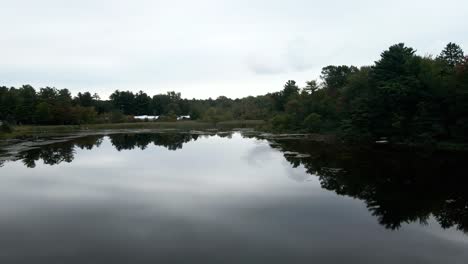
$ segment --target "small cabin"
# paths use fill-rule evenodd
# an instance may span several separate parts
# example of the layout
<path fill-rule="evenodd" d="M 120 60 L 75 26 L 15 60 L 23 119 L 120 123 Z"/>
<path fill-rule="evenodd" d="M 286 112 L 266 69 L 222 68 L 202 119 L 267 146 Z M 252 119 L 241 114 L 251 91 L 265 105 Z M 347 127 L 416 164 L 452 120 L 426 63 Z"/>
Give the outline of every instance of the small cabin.
<path fill-rule="evenodd" d="M 151 116 L 147 115 L 143 115 L 141 116 L 134 116 L 134 119 L 139 120 L 148 120 L 152 121 L 160 119 L 159 118 L 159 116 Z"/>
<path fill-rule="evenodd" d="M 177 119 L 178 121 L 183 120 L 187 120 L 191 119 L 191 116 L 189 115 L 181 115 L 183 116 L 178 116 Z"/>

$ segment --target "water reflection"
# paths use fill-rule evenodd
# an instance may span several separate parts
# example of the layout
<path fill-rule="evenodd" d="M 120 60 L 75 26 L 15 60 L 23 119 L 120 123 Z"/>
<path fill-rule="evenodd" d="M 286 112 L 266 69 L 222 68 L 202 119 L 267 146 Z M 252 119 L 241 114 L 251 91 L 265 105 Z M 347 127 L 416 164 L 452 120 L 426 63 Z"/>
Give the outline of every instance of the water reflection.
<path fill-rule="evenodd" d="M 292 137 L 275 138 L 270 136 L 210 132 L 206 133 L 147 133 L 92 135 L 73 139 L 67 138 L 37 141 L 34 146 L 26 142 L 16 158 L 0 167 L 0 263 L 160 263 L 435 263 L 465 263 L 468 256 L 466 249 L 468 237 L 455 228 L 466 232 L 466 195 L 463 191 L 466 181 L 463 176 L 464 159 L 459 155 L 444 153 L 418 154 L 381 148 L 358 150 L 322 144 Z M 428 227 L 417 224 L 427 220 Z"/>
<path fill-rule="evenodd" d="M 20 152 L 19 159 L 22 160 L 23 164 L 29 168 L 35 168 L 37 160 L 42 160 L 44 164 L 51 165 L 56 165 L 65 162 L 69 163 L 74 160 L 75 148 L 90 150 L 101 145 L 104 136 L 88 136 L 86 137 L 78 138 L 71 141 L 52 144 L 46 145 L 28 150 Z"/>
<path fill-rule="evenodd" d="M 466 189 L 468 181 L 465 174 L 466 156 L 452 153 L 421 153 L 405 151 L 395 151 L 380 147 L 372 149 L 360 150 L 328 145 L 307 140 L 297 139 L 267 139 L 254 135 L 244 135 L 244 137 L 266 140 L 271 147 L 282 152 L 285 159 L 295 168 L 303 165 L 310 177 L 318 177 L 321 187 L 341 195 L 356 198 L 364 201 L 368 209 L 378 220 L 381 225 L 391 230 L 398 229 L 405 223 L 418 222 L 425 224 L 432 215 L 443 228 L 454 227 L 468 234 L 468 193 Z M 225 138 L 232 138 L 232 133 L 215 133 L 202 135 L 190 133 L 136 133 L 134 134 L 113 134 L 108 136 L 113 147 L 119 151 L 138 149 L 145 150 L 151 144 L 173 151 L 182 149 L 185 144 L 203 137 L 215 136 Z M 70 163 L 74 160 L 76 149 L 89 150 L 100 147 L 105 136 L 92 135 L 64 142 L 47 145 L 21 152 L 18 157 L 26 167 L 34 168 L 39 160 L 48 165 L 56 165 L 63 162 Z M 310 178 L 300 173 L 290 177 L 297 181 L 305 181 Z M 4 161 L 0 161 L 1 167 Z"/>
<path fill-rule="evenodd" d="M 176 133 L 156 133 L 154 134 L 121 134 L 111 135 L 110 137 L 112 144 L 118 151 L 125 150 L 131 150 L 136 147 L 142 150 L 146 149 L 148 145 L 152 143 L 157 146 L 162 146 L 170 150 L 174 151 L 182 148 L 184 143 L 197 140 L 199 136 L 198 134 Z"/>
<path fill-rule="evenodd" d="M 56 165 L 65 162 L 70 163 L 74 160 L 75 148 L 91 150 L 95 147 L 99 147 L 103 140 L 104 136 L 100 135 L 93 135 L 75 139 L 70 141 L 55 143 L 38 147 L 25 151 L 20 152 L 18 158 L 22 160 L 23 164 L 29 168 L 35 168 L 37 160 L 41 160 L 48 165 Z M 174 151 L 182 148 L 184 143 L 197 140 L 200 135 L 196 134 L 182 133 L 154 133 L 150 134 L 136 133 L 134 134 L 112 134 L 108 136 L 112 144 L 118 151 L 138 149 L 145 150 L 150 144 L 154 144 L 156 146 L 161 146 L 170 150 Z M 221 135 L 224 137 L 227 135 L 223 134 Z"/>
<path fill-rule="evenodd" d="M 302 165 L 306 168 L 307 173 L 318 176 L 322 188 L 335 192 L 340 195 L 350 196 L 364 201 L 369 211 L 378 218 L 379 223 L 389 229 L 399 229 L 403 223 L 419 222 L 425 225 L 432 214 L 443 228 L 455 227 L 468 234 L 468 193 L 466 189 L 468 182 L 466 175 L 466 155 L 451 153 L 421 153 L 413 151 L 397 151 L 381 147 L 363 150 L 341 148 L 309 141 L 299 140 L 276 140 L 271 146 L 287 153 L 283 156 L 295 167 Z M 308 155 L 290 155 L 291 151 Z"/>

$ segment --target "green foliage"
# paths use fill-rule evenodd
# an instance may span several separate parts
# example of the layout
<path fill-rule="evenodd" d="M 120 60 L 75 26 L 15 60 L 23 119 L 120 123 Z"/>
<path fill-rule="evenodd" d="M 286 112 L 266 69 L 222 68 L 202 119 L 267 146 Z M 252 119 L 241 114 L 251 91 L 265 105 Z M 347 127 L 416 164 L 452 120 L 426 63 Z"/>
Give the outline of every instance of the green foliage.
<path fill-rule="evenodd" d="M 224 111 L 221 109 L 213 107 L 210 107 L 204 112 L 202 120 L 207 122 L 216 123 L 222 121 L 232 120 L 232 116 L 230 112 L 226 111 Z"/>
<path fill-rule="evenodd" d="M 294 93 L 285 98 L 286 90 L 269 95 L 274 102 L 275 115 L 271 120 L 271 126 L 276 130 L 306 130 L 310 132 L 337 133 L 347 140 L 357 142 L 377 140 L 384 137 L 396 142 L 409 142 L 425 144 L 433 144 L 438 141 L 461 142 L 468 142 L 468 59 L 464 58 L 462 49 L 454 44 L 450 43 L 436 60 L 429 57 L 421 57 L 415 54 L 415 50 L 401 43 L 392 46 L 381 54 L 381 58 L 372 67 L 363 67 L 359 69 L 353 66 L 328 66 L 322 69 L 322 84 L 310 80 L 300 93 Z M 284 89 L 296 83 L 288 82 Z M 447 70 L 448 65 L 452 70 Z"/>
<path fill-rule="evenodd" d="M 160 116 L 159 121 L 166 122 L 173 122 L 177 121 L 177 116 L 174 111 L 170 111 L 168 114 Z"/>
<path fill-rule="evenodd" d="M 274 102 L 274 106 L 275 110 L 279 111 L 283 111 L 285 110 L 285 106 L 288 100 L 292 97 L 298 95 L 300 90 L 295 81 L 291 80 L 289 80 L 284 86 L 283 90 L 279 92 L 271 94 L 271 96 Z"/>
<path fill-rule="evenodd" d="M 93 107 L 86 107 L 79 106 L 72 108 L 72 113 L 71 113 L 76 123 L 80 124 L 82 123 L 86 124 L 90 124 L 95 122 L 97 118 L 97 114 Z"/>
<path fill-rule="evenodd" d="M 38 123 L 42 124 L 46 124 L 49 123 L 52 118 L 51 110 L 51 106 L 47 103 L 45 102 L 41 102 L 36 106 L 35 115 L 35 119 Z"/>
<path fill-rule="evenodd" d="M 323 68 L 321 74 L 321 78 L 324 82 L 325 87 L 331 91 L 335 92 L 340 89 L 344 87 L 347 82 L 348 77 L 359 70 L 354 66 L 348 66 L 344 65 L 342 66 L 328 66 Z"/>
<path fill-rule="evenodd" d="M 17 89 L 15 88 L 0 87 L 0 120 L 5 120 L 14 124 L 44 124 L 46 125 L 59 124 L 63 125 L 93 122 L 93 119 L 96 114 L 94 108 L 90 107 L 84 112 L 88 113 L 84 115 L 77 115 L 76 112 L 80 112 L 82 105 L 76 103 L 80 101 L 78 98 L 73 99 L 69 90 L 64 88 L 60 90 L 50 87 L 41 88 L 38 92 L 30 85 L 25 85 Z"/>
<path fill-rule="evenodd" d="M 122 112 L 118 110 L 115 110 L 110 113 L 110 122 L 113 123 L 121 123 L 125 121 L 125 117 Z"/>
<path fill-rule="evenodd" d="M 110 99 L 113 105 L 114 109 L 121 111 L 123 114 L 128 115 L 136 114 L 134 101 L 135 100 L 135 96 L 132 92 L 128 91 L 123 91 L 121 92 L 117 90 L 112 95 L 111 93 Z"/>
<path fill-rule="evenodd" d="M 80 91 L 75 99 L 75 102 L 79 105 L 83 106 L 84 107 L 90 107 L 95 105 L 95 99 L 91 94 L 90 92 L 81 93 Z M 99 98 L 99 96 L 95 96 L 98 98 Z"/>
<path fill-rule="evenodd" d="M 438 57 L 438 59 L 439 59 L 444 62 L 452 68 L 463 63 L 465 59 L 464 53 L 460 46 L 454 43 L 449 43 L 444 49 Z"/>
<path fill-rule="evenodd" d="M 323 124 L 321 115 L 320 115 L 316 113 L 311 113 L 304 119 L 303 126 L 305 128 L 310 132 L 317 133 L 321 132 L 321 131 Z"/>
<path fill-rule="evenodd" d="M 276 130 L 282 131 L 287 130 L 289 130 L 289 128 L 291 121 L 290 116 L 286 114 L 276 114 L 271 120 L 272 127 Z"/>
<path fill-rule="evenodd" d="M 306 86 L 307 87 L 303 88 L 303 92 L 308 93 L 306 94 L 311 94 L 315 92 L 319 89 L 320 89 L 320 85 L 318 84 L 316 80 L 312 80 L 310 81 L 306 81 Z"/>
<path fill-rule="evenodd" d="M 3 133 L 12 133 L 13 131 L 13 129 L 8 123 L 4 122 L 0 122 L 1 123 L 0 128 L 0 132 Z"/>

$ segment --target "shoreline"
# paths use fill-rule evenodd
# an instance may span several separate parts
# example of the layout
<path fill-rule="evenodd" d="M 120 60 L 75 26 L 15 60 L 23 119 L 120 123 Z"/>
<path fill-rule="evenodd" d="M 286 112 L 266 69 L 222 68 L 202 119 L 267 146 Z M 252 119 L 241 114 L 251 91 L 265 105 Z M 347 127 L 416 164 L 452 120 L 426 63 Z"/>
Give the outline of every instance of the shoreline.
<path fill-rule="evenodd" d="M 346 145 L 350 147 L 371 147 L 377 145 L 369 142 L 360 144 L 342 142 L 333 134 L 326 134 L 303 133 L 300 131 L 272 131 L 267 128 L 267 122 L 262 120 L 239 120 L 225 121 L 214 123 L 201 121 L 189 120 L 185 121 L 170 122 L 166 121 L 146 122 L 118 123 L 89 124 L 83 125 L 26 125 L 14 126 L 12 133 L 4 133 L 0 132 L 0 143 L 17 139 L 24 139 L 32 137 L 55 136 L 70 133 L 77 133 L 84 132 L 97 133 L 102 132 L 113 133 L 134 132 L 129 130 L 155 130 L 171 130 L 186 131 L 197 130 L 204 131 L 215 130 L 220 131 L 238 129 L 253 129 L 262 134 L 269 135 L 266 137 L 278 137 L 292 135 L 305 135 L 310 140 L 332 144 Z M 395 143 L 382 144 L 380 147 L 390 149 L 393 151 L 404 151 L 411 150 L 432 152 L 437 151 L 462 152 L 468 152 L 468 144 L 453 142 L 435 142 L 432 144 L 424 145 L 416 143 L 405 143 L 393 142 Z"/>
<path fill-rule="evenodd" d="M 11 139 L 30 136 L 47 134 L 50 133 L 61 133 L 87 131 L 111 130 L 126 129 L 171 129 L 186 130 L 209 129 L 224 129 L 247 128 L 259 128 L 265 125 L 267 123 L 262 120 L 235 120 L 231 121 L 226 121 L 214 123 L 198 121 L 156 122 L 145 122 L 123 123 L 110 123 L 96 124 L 74 125 L 24 125 L 14 126 L 11 133 L 0 133 L 0 140 Z"/>

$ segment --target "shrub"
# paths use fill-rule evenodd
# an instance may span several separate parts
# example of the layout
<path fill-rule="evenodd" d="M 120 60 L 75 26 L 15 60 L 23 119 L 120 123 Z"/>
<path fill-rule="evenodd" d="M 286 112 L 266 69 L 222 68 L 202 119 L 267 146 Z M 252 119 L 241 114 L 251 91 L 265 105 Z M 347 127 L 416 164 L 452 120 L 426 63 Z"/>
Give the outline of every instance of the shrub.
<path fill-rule="evenodd" d="M 112 123 L 121 123 L 125 121 L 125 117 L 121 111 L 119 111 L 115 110 L 117 111 L 112 111 L 110 117 L 111 124 Z"/>
<path fill-rule="evenodd" d="M 290 123 L 290 117 L 286 114 L 279 114 L 272 118 L 271 120 L 271 124 L 274 130 L 288 130 Z"/>
<path fill-rule="evenodd" d="M 303 126 L 310 132 L 317 133 L 321 131 L 322 129 L 322 116 L 316 113 L 311 113 L 305 118 L 303 122 Z"/>
<path fill-rule="evenodd" d="M 5 122 L 3 122 L 0 126 L 0 132 L 5 133 L 11 133 L 13 132 L 13 128 L 8 124 Z"/>
<path fill-rule="evenodd" d="M 164 122 L 173 122 L 177 121 L 177 115 L 173 112 L 172 111 L 166 115 L 162 115 L 158 120 Z"/>

